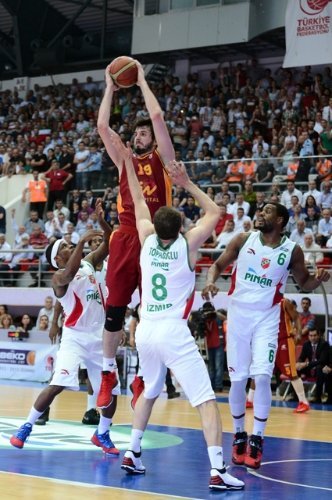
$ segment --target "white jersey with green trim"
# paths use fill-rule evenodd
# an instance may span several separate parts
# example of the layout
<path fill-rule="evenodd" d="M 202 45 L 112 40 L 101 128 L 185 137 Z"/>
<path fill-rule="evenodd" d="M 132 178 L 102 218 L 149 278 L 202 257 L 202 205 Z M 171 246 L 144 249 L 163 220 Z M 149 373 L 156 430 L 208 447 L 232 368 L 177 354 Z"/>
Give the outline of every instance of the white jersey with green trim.
<path fill-rule="evenodd" d="M 64 326 L 73 330 L 80 331 L 90 331 L 91 333 L 101 328 L 104 322 L 105 314 L 100 294 L 99 285 L 96 279 L 96 272 L 92 265 L 87 260 L 81 260 L 81 265 L 74 278 L 69 284 L 66 292 L 64 296 L 58 299 L 62 305 L 65 315 Z"/>
<path fill-rule="evenodd" d="M 277 247 L 273 248 L 263 244 L 260 231 L 251 233 L 240 250 L 237 260 L 233 267 L 231 282 L 231 287 L 228 293 L 230 296 L 230 302 L 252 310 L 265 310 L 280 302 L 283 296 L 284 291 L 289 271 L 289 266 L 293 250 L 296 244 L 284 236 Z"/>
<path fill-rule="evenodd" d="M 141 251 L 140 261 L 142 277 L 141 318 L 152 320 L 167 319 L 186 319 L 191 309 L 194 298 L 195 280 L 195 274 L 189 263 L 189 257 L 187 241 L 182 235 L 165 247 L 162 246 L 160 241 L 156 234 L 152 234 L 146 238 Z"/>

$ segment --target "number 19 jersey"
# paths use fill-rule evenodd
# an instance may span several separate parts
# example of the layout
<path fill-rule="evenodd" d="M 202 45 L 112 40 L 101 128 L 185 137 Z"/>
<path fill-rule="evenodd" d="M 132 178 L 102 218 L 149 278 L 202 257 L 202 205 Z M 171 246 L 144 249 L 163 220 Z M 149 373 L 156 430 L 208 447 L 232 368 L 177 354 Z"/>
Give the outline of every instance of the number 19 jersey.
<path fill-rule="evenodd" d="M 161 243 L 156 233 L 147 237 L 142 248 L 140 260 L 142 281 L 141 317 L 148 320 L 171 319 L 187 319 L 193 303 L 194 298 L 195 278 L 194 270 L 190 267 L 187 240 L 181 235 L 166 247 L 161 246 Z"/>

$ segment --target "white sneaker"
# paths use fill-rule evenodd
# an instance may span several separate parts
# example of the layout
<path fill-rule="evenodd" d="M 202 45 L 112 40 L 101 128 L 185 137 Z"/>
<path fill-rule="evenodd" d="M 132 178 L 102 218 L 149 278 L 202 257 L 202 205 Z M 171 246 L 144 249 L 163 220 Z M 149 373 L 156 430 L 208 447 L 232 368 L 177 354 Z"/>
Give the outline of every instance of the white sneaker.
<path fill-rule="evenodd" d="M 128 473 L 133 474 L 145 474 L 146 469 L 142 463 L 141 458 L 140 460 L 141 453 L 136 453 L 130 450 L 129 450 L 125 452 L 121 467 L 123 469 L 127 471 Z"/>
<path fill-rule="evenodd" d="M 239 480 L 226 472 L 225 466 L 223 469 L 211 469 L 210 475 L 210 479 L 209 488 L 217 490 L 243 490 L 245 485 L 243 481 Z"/>

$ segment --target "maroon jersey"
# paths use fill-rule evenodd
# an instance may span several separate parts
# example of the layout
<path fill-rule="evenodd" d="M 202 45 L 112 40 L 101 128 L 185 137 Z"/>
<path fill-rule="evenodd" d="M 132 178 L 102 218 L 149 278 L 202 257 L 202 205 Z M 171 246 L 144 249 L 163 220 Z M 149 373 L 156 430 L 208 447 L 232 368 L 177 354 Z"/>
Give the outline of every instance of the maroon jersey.
<path fill-rule="evenodd" d="M 172 202 L 172 186 L 171 181 L 165 169 L 164 164 L 156 148 L 154 151 L 141 156 L 133 155 L 133 164 L 147 204 L 152 218 L 157 210 L 163 206 L 171 206 Z M 120 190 L 117 203 L 120 224 L 130 226 L 136 227 L 135 214 L 133 201 L 131 196 L 125 167 L 123 167 L 120 179 Z"/>

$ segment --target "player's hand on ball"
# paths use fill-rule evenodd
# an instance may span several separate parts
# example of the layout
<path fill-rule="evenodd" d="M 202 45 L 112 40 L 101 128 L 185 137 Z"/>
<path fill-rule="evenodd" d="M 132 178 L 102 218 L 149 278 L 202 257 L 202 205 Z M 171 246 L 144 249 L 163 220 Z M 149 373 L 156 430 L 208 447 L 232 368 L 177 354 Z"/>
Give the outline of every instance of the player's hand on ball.
<path fill-rule="evenodd" d="M 106 67 L 105 74 L 105 78 L 106 86 L 110 88 L 114 91 L 120 90 L 119 89 L 112 78 L 111 79 L 110 72 L 110 64 Z"/>
<path fill-rule="evenodd" d="M 138 72 L 137 81 L 137 85 L 140 86 L 143 82 L 147 81 L 145 79 L 144 69 L 140 62 L 137 60 L 135 60 L 137 66 Z"/>
<path fill-rule="evenodd" d="M 207 301 L 210 301 L 210 298 L 214 297 L 219 292 L 219 288 L 213 283 L 210 283 L 204 287 L 201 293 L 203 299 Z"/>

